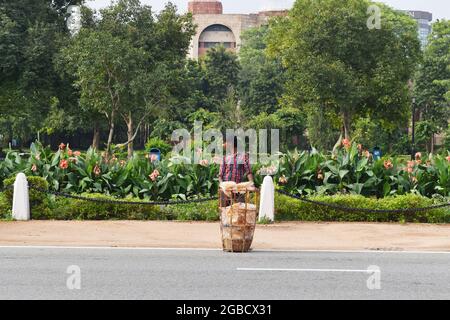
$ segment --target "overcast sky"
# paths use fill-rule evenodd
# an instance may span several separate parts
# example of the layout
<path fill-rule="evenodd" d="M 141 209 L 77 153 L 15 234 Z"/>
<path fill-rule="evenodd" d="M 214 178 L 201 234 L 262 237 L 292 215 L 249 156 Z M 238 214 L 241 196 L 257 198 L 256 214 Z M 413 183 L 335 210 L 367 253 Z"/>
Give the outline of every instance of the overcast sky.
<path fill-rule="evenodd" d="M 432 12 L 434 19 L 441 19 L 443 18 L 450 19 L 450 0 L 382 0 L 379 2 L 384 2 L 397 9 L 414 10 L 419 10 Z M 295 0 L 222 0 L 225 13 L 253 13 L 261 10 L 268 9 L 290 8 Z M 142 3 L 149 4 L 156 10 L 160 10 L 168 0 L 141 0 Z M 97 8 L 103 7 L 109 4 L 111 0 L 88 0 L 88 4 L 92 7 Z M 177 5 L 181 11 L 187 11 L 187 0 L 171 0 Z"/>

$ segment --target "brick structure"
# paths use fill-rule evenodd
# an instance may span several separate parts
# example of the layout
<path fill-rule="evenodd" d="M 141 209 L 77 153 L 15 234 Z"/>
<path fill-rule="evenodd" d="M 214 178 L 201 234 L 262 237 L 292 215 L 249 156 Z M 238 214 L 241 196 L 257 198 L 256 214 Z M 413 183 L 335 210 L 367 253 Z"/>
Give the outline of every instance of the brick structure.
<path fill-rule="evenodd" d="M 195 15 L 200 14 L 223 14 L 223 7 L 221 2 L 216 0 L 203 0 L 197 1 L 193 0 L 195 1 L 190 1 L 188 4 L 188 11 Z"/>
<path fill-rule="evenodd" d="M 218 45 L 222 45 L 228 50 L 234 52 L 238 52 L 241 45 L 241 35 L 244 30 L 266 24 L 271 17 L 278 16 L 282 16 L 287 14 L 288 10 L 275 10 L 265 11 L 254 14 L 223 14 L 223 8 L 220 0 L 191 0 L 188 4 L 189 12 L 193 13 L 194 21 L 197 26 L 197 33 L 192 39 L 189 57 L 193 59 L 197 59 L 203 55 L 211 48 Z"/>

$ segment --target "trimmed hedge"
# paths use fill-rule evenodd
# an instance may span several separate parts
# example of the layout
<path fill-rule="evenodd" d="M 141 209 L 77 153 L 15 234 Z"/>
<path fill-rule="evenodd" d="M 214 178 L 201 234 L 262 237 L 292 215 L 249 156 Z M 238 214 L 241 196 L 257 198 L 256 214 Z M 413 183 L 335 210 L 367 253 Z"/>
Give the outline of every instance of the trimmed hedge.
<path fill-rule="evenodd" d="M 403 222 L 436 223 L 450 223 L 450 208 L 438 209 L 423 212 L 389 213 L 347 212 L 327 207 L 307 203 L 285 196 L 277 195 L 275 204 L 277 221 L 338 221 L 361 222 Z M 387 209 L 392 210 L 408 208 L 423 208 L 443 203 L 436 200 L 412 194 L 389 197 L 380 199 L 372 198 L 368 198 L 358 195 L 317 196 L 309 198 L 312 200 L 354 208 L 375 209 Z"/>
<path fill-rule="evenodd" d="M 9 201 L 4 193 L 0 193 L 0 219 L 11 219 L 11 206 Z"/>

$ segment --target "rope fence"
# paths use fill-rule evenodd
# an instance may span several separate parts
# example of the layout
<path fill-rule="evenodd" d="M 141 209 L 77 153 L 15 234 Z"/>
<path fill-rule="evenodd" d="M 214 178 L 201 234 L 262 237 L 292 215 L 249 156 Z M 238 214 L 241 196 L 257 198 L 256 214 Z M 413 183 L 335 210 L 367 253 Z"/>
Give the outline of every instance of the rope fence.
<path fill-rule="evenodd" d="M 91 202 L 108 204 L 125 205 L 133 205 L 154 206 L 161 205 L 161 206 L 199 203 L 210 202 L 208 201 L 218 200 L 218 197 L 201 198 L 197 199 L 181 200 L 159 201 L 146 202 L 119 200 L 115 200 L 85 197 L 71 194 L 62 192 L 52 191 L 47 190 L 32 186 L 29 187 L 29 188 L 36 191 L 56 196 L 61 197 L 78 200 Z"/>
<path fill-rule="evenodd" d="M 144 201 L 138 201 L 116 200 L 96 198 L 85 197 L 77 195 L 56 191 L 47 190 L 30 185 L 29 188 L 36 191 L 50 195 L 83 201 L 108 204 L 123 205 L 164 206 L 201 203 L 218 200 L 218 196 L 204 198 L 181 200 L 159 201 L 152 201 L 148 202 Z M 398 213 L 409 214 L 413 213 L 424 212 L 450 207 L 450 203 L 444 203 L 427 207 L 399 209 L 374 209 L 349 207 L 342 205 L 312 200 L 302 196 L 292 194 L 282 190 L 276 190 L 277 193 L 303 202 L 319 206 L 326 207 L 341 211 L 350 212 L 359 212 L 381 214 Z M 14 186 L 5 187 L 0 190 L 0 192 L 11 190 Z"/>

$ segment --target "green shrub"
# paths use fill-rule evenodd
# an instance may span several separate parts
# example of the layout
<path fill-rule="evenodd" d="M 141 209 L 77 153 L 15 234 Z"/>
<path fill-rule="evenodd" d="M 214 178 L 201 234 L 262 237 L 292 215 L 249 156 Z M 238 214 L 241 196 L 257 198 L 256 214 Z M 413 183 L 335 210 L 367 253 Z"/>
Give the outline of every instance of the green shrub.
<path fill-rule="evenodd" d="M 424 212 L 388 213 L 368 213 L 363 211 L 357 212 L 344 211 L 336 209 L 303 202 L 286 196 L 276 196 L 276 221 L 339 221 L 362 222 L 409 222 L 432 223 L 450 223 L 450 208 L 438 209 Z M 367 198 L 363 196 L 357 195 L 316 196 L 310 198 L 311 200 L 344 206 L 352 208 L 391 210 L 410 208 L 423 208 L 439 204 L 436 200 L 412 194 L 389 197 L 380 199 L 372 198 Z"/>
<path fill-rule="evenodd" d="M 50 202 L 50 214 L 44 219 L 65 220 L 167 220 L 190 221 L 218 221 L 217 203 L 214 201 L 196 204 L 178 205 L 163 206 L 157 205 L 146 205 L 124 204 L 96 202 L 66 198 L 53 198 Z M 82 194 L 83 197 L 95 199 L 110 200 L 118 201 L 116 198 L 99 194 Z M 121 201 L 143 202 L 145 201 L 135 198 L 118 200 Z"/>
<path fill-rule="evenodd" d="M 167 214 L 173 216 L 174 220 L 185 221 L 218 221 L 219 219 L 218 206 L 217 201 L 211 201 L 207 202 L 201 203 L 182 205 L 173 205 L 167 206 L 163 209 Z"/>
<path fill-rule="evenodd" d="M 163 156 L 167 154 L 172 150 L 172 146 L 163 140 L 159 138 L 150 138 L 146 144 L 145 147 L 147 152 L 151 151 L 150 150 L 150 149 L 155 148 L 160 150 Z"/>
<path fill-rule="evenodd" d="M 121 204 L 102 202 L 93 202 L 82 200 L 66 198 L 58 198 L 51 201 L 50 206 L 51 215 L 46 218 L 58 220 L 169 220 L 171 217 L 163 212 L 160 206 L 139 205 Z M 84 194 L 80 195 L 87 198 L 107 200 L 118 200 L 115 198 L 100 194 Z M 119 200 L 124 201 L 143 202 L 143 200 L 134 198 Z"/>
<path fill-rule="evenodd" d="M 8 200 L 5 194 L 4 193 L 0 193 L 0 219 L 10 219 L 11 217 L 11 204 Z"/>
<path fill-rule="evenodd" d="M 35 176 L 29 176 L 27 178 L 30 189 L 29 192 L 30 206 L 31 214 L 31 218 L 37 220 L 46 218 L 50 216 L 49 200 L 47 194 L 33 189 L 33 187 L 38 188 L 42 190 L 49 190 L 49 186 L 47 181 L 43 178 Z M 7 188 L 4 192 L 8 203 L 12 204 L 13 198 L 13 186 L 15 181 L 15 177 L 9 178 L 3 181 L 5 188 Z"/>

